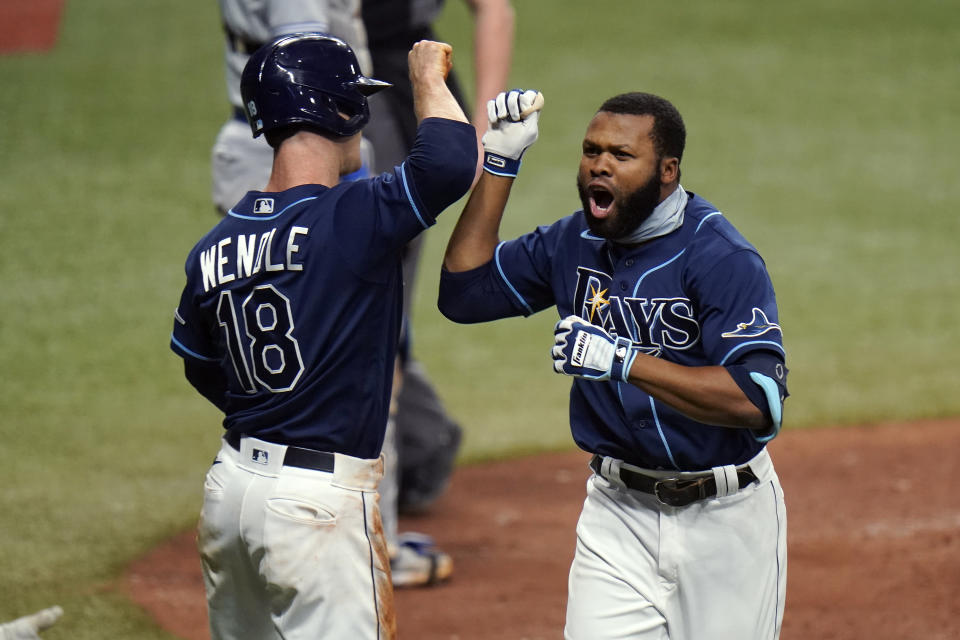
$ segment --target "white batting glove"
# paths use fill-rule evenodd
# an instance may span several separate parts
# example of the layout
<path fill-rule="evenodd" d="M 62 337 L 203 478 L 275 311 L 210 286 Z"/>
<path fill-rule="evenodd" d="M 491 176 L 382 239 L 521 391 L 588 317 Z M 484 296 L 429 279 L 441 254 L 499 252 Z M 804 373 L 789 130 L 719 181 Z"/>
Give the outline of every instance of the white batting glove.
<path fill-rule="evenodd" d="M 487 102 L 489 128 L 482 138 L 482 143 L 485 151 L 483 169 L 492 174 L 516 178 L 522 155 L 538 138 L 538 121 L 543 102 L 542 94 L 534 90 L 512 90 L 508 92 L 502 92 L 494 99 Z"/>
<path fill-rule="evenodd" d="M 54 606 L 29 615 L 22 617 L 10 622 L 0 625 L 0 640 L 40 640 L 39 632 L 47 629 L 54 625 L 63 613 L 62 607 Z"/>
<path fill-rule="evenodd" d="M 610 336 L 602 327 L 589 323 L 574 314 L 559 321 L 555 327 L 555 345 L 551 351 L 554 361 L 554 368 L 557 373 L 598 381 L 614 380 L 626 382 L 632 365 L 638 353 L 632 347 L 632 343 L 628 338 Z"/>

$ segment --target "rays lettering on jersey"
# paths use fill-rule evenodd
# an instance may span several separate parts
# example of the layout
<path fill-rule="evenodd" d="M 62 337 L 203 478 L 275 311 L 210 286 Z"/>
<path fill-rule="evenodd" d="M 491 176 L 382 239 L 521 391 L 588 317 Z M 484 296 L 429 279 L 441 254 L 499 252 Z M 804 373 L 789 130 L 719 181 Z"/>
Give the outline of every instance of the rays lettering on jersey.
<path fill-rule="evenodd" d="M 575 313 L 586 320 L 602 327 L 609 333 L 630 338 L 642 352 L 657 356 L 665 349 L 676 350 L 685 350 L 694 346 L 700 338 L 700 327 L 694 316 L 693 306 L 688 298 L 680 297 L 645 298 L 613 295 L 613 279 L 605 273 L 582 266 L 578 268 L 578 278 L 573 307 Z"/>
<path fill-rule="evenodd" d="M 220 285 L 257 274 L 262 269 L 266 271 L 302 271 L 304 265 L 294 260 L 300 248 L 296 242 L 298 236 L 305 236 L 310 232 L 307 227 L 292 226 L 286 240 L 285 262 L 272 263 L 272 250 L 277 229 L 273 228 L 259 235 L 253 234 L 224 238 L 199 254 L 204 290 L 206 292 Z"/>

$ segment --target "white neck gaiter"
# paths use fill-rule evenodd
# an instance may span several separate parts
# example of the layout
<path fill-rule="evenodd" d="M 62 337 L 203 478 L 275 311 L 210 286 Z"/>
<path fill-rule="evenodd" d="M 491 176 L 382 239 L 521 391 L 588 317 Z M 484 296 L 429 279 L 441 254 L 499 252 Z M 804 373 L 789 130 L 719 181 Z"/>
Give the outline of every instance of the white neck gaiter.
<path fill-rule="evenodd" d="M 649 217 L 642 222 L 633 232 L 621 238 L 614 240 L 619 244 L 625 244 L 630 245 L 639 243 L 668 234 L 681 226 L 683 222 L 683 214 L 689 198 L 681 184 L 664 201 L 657 205 Z"/>

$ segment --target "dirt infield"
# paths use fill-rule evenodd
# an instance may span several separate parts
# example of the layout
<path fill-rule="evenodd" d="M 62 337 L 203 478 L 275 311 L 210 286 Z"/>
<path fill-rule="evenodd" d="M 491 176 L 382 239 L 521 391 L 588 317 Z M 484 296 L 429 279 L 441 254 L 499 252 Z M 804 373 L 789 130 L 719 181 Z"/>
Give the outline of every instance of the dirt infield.
<path fill-rule="evenodd" d="M 786 494 L 789 528 L 789 572 L 782 640 L 891 640 L 960 638 L 960 419 L 783 433 L 769 446 Z M 563 624 L 567 568 L 573 553 L 575 524 L 584 495 L 587 455 L 574 452 L 462 467 L 455 474 L 450 489 L 427 517 L 403 519 L 400 528 L 431 533 L 454 558 L 456 575 L 445 585 L 396 593 L 400 638 L 425 640 L 540 639 L 560 637 Z M 205 605 L 192 531 L 185 532 L 132 565 L 123 583 L 129 595 L 165 628 L 187 640 L 207 640 Z"/>

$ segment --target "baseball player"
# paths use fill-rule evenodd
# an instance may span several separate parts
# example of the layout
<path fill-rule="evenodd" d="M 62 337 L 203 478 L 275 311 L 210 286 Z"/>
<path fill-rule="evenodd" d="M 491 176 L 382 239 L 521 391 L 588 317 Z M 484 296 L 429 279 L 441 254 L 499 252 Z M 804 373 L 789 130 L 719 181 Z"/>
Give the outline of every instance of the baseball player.
<path fill-rule="evenodd" d="M 218 133 L 212 152 L 212 196 L 216 209 L 222 215 L 251 189 L 261 189 L 270 177 L 274 152 L 263 136 L 254 138 L 250 134 L 240 95 L 241 73 L 250 55 L 271 38 L 299 32 L 324 32 L 343 40 L 354 50 L 363 73 L 369 76 L 372 62 L 358 0 L 219 0 L 225 38 L 224 54 L 227 91 L 232 113 Z M 419 479 L 430 478 L 437 483 L 443 482 L 450 471 L 460 436 L 458 425 L 440 420 L 446 417 L 435 396 L 425 393 L 413 397 L 412 391 L 424 387 L 420 382 L 424 380 L 412 366 L 403 369 L 414 372 L 407 386 L 399 383 L 406 376 L 397 376 L 393 394 L 404 393 L 402 401 L 393 403 L 383 446 L 384 472 L 379 491 L 384 530 L 390 554 L 394 586 L 425 586 L 449 577 L 453 568 L 452 558 L 437 548 L 429 537 L 412 533 L 399 534 L 398 517 L 401 477 L 411 477 L 399 471 L 401 441 L 394 426 L 398 418 L 415 419 L 430 418 L 439 415 L 434 424 L 447 429 L 431 435 L 443 445 L 442 451 L 426 445 L 428 438 L 405 438 L 403 442 L 414 440 L 419 443 L 404 449 Z M 402 78 L 386 77 L 380 73 L 375 74 L 397 87 L 398 79 L 402 79 L 404 100 L 409 100 L 409 136 L 402 152 L 377 163 L 376 173 L 388 172 L 405 159 L 416 136 L 417 122 L 407 68 L 407 54 L 416 41 L 437 39 L 432 37 L 418 37 L 405 42 L 401 53 Z M 366 126 L 361 143 L 361 168 L 341 178 L 345 181 L 369 177 L 376 155 L 368 138 L 371 126 Z M 412 251 L 404 250 L 405 306 L 408 300 L 412 274 L 407 267 Z M 385 94 L 378 94 L 370 103 L 371 123 L 388 119 L 388 114 L 376 113 L 376 101 Z M 442 489 L 442 484 L 432 484 L 431 488 Z M 416 238 L 409 246 L 420 246 Z"/>
<path fill-rule="evenodd" d="M 281 35 L 303 32 L 325 32 L 347 42 L 357 57 L 363 73 L 371 73 L 371 63 L 360 13 L 360 0 L 219 0 L 225 40 L 224 59 L 227 94 L 231 110 L 230 116 L 219 130 L 212 151 L 212 200 L 221 216 L 251 188 L 263 188 L 270 176 L 274 152 L 262 137 L 254 138 L 250 136 L 240 92 L 241 73 L 250 55 L 268 41 Z M 370 152 L 365 142 L 364 151 Z"/>
<path fill-rule="evenodd" d="M 475 133 L 443 81 L 451 65 L 451 47 L 437 42 L 418 42 L 409 53 L 409 62 L 420 124 L 417 141 L 406 160 L 391 173 L 358 181 L 339 181 L 360 166 L 360 131 L 370 118 L 366 97 L 386 85 L 363 75 L 356 57 L 346 42 L 323 34 L 301 34 L 276 38 L 251 56 L 240 81 L 245 111 L 254 136 L 265 135 L 275 154 L 271 176 L 263 191 L 250 191 L 193 247 L 186 260 L 186 283 L 175 317 L 171 348 L 184 359 L 186 378 L 225 414 L 223 444 L 207 475 L 198 534 L 213 639 L 268 638 L 394 638 L 395 631 L 389 561 L 381 524 L 377 492 L 400 326 L 402 290 L 400 251 L 407 242 L 434 222 L 435 216 L 470 189 L 477 157 Z"/>
<path fill-rule="evenodd" d="M 0 625 L 0 640 L 39 640 L 41 631 L 47 630 L 54 625 L 63 614 L 63 609 L 59 606 L 54 606 Z"/>
<path fill-rule="evenodd" d="M 686 133 L 682 118 L 670 101 L 645 93 L 622 94 L 605 101 L 586 128 L 577 182 L 583 209 L 514 240 L 500 243 L 497 230 L 524 150 L 538 138 L 538 92 L 512 91 L 489 103 L 490 127 L 483 137 L 485 170 L 457 223 L 446 252 L 438 302 L 442 313 L 457 322 L 475 322 L 529 314 L 554 306 L 558 313 L 552 355 L 555 372 L 573 377 L 570 398 L 571 431 L 578 446 L 593 454 L 585 502 L 577 527 L 577 545 L 569 576 L 565 637 L 571 639 L 777 639 L 783 615 L 786 566 L 786 526 L 783 492 L 764 444 L 779 433 L 786 390 L 785 354 L 772 284 L 759 254 L 712 204 L 679 184 Z"/>

